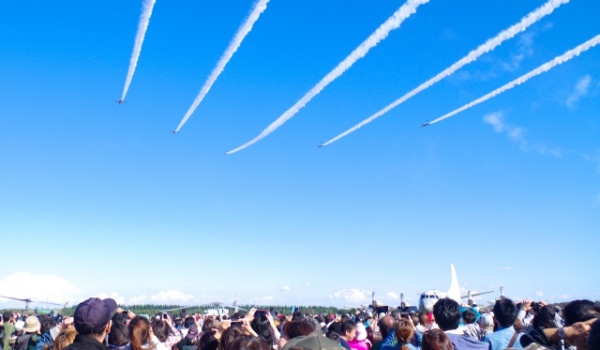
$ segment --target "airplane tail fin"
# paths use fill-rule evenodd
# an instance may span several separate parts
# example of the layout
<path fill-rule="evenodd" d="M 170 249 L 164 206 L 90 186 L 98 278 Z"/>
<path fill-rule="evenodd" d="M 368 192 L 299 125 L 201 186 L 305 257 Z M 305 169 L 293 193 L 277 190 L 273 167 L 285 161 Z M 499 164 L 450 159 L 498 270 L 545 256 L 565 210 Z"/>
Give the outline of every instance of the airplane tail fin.
<path fill-rule="evenodd" d="M 451 269 L 451 282 L 450 287 L 447 293 L 447 297 L 452 299 L 456 301 L 460 304 L 461 304 L 461 296 L 460 289 L 455 268 L 453 264 L 452 263 L 450 267 Z"/>

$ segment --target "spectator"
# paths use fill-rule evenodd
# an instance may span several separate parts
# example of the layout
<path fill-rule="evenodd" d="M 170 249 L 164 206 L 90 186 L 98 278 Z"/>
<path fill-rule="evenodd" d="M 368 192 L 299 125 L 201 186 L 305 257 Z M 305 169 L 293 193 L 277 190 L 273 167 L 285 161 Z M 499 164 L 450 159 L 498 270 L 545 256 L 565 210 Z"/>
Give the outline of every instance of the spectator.
<path fill-rule="evenodd" d="M 477 316 L 471 309 L 467 309 L 462 313 L 462 317 L 464 325 L 464 329 L 466 333 L 478 339 L 481 339 L 483 335 L 479 326 L 476 322 Z"/>
<path fill-rule="evenodd" d="M 220 345 L 220 350 L 229 350 L 230 345 L 234 342 L 233 341 L 243 334 L 242 328 L 238 327 L 228 327 L 222 334 L 219 341 Z"/>
<path fill-rule="evenodd" d="M 588 350 L 600 350 L 600 321 L 595 321 L 591 326 L 587 341 L 587 346 Z"/>
<path fill-rule="evenodd" d="M 74 324 L 77 334 L 72 344 L 64 348 L 67 350 L 107 350 L 108 348 L 103 344 L 107 334 L 110 332 L 111 324 L 111 318 L 117 307 L 116 302 L 112 299 L 105 299 L 91 298 L 77 305 L 74 315 Z"/>
<path fill-rule="evenodd" d="M 76 336 L 78 332 L 72 327 L 64 327 L 55 338 L 53 344 L 52 350 L 61 350 L 73 343 Z"/>
<path fill-rule="evenodd" d="M 36 316 L 28 316 L 25 320 L 24 330 L 24 334 L 18 337 L 15 343 L 14 350 L 35 350 L 36 345 L 41 336 L 40 337 L 41 324 L 39 320 Z"/>
<path fill-rule="evenodd" d="M 432 329 L 425 332 L 423 335 L 421 344 L 422 350 L 454 350 L 453 346 L 448 336 L 440 329 Z"/>
<path fill-rule="evenodd" d="M 123 318 L 123 322 L 113 321 L 108 338 L 108 348 L 112 350 L 124 350 L 128 347 L 130 339 L 129 338 L 129 332 L 126 324 Z"/>
<path fill-rule="evenodd" d="M 161 319 L 154 319 L 152 323 L 152 329 L 154 334 L 160 342 L 164 345 L 166 349 L 170 349 L 179 342 L 182 338 L 181 332 L 174 327 L 170 318 L 168 317 Z"/>
<path fill-rule="evenodd" d="M 398 345 L 399 350 L 417 350 L 417 348 L 411 343 L 415 334 L 414 326 L 410 320 L 403 318 L 396 323 L 394 329 L 394 334 L 399 346 Z M 384 345 L 382 345 L 382 350 L 384 349 Z"/>
<path fill-rule="evenodd" d="M 247 335 L 243 335 L 236 338 L 229 346 L 229 350 L 270 350 L 267 344 L 256 337 L 251 336 Z"/>
<path fill-rule="evenodd" d="M 435 303 L 433 309 L 433 314 L 440 329 L 443 330 L 450 340 L 455 350 L 487 350 L 488 346 L 484 343 L 481 342 L 476 338 L 464 333 L 463 329 L 459 328 L 459 324 L 461 316 L 459 304 L 454 300 L 447 298 L 442 298 Z"/>
<path fill-rule="evenodd" d="M 482 340 L 488 343 L 490 350 L 501 350 L 507 348 L 512 348 L 523 349 L 519 340 L 522 334 L 515 330 L 514 325 L 518 311 L 516 306 L 511 299 L 505 298 L 501 298 L 496 301 L 493 309 L 495 318 L 498 323 L 498 329 L 492 333 L 489 333 L 484 336 Z"/>
<path fill-rule="evenodd" d="M 348 343 L 351 348 L 357 350 L 370 350 L 372 344 L 367 338 L 367 334 L 366 327 L 362 323 L 358 323 L 357 325 L 355 338 L 348 342 Z"/>
<path fill-rule="evenodd" d="M 394 326 L 395 324 L 395 320 L 392 316 L 388 315 L 385 316 L 379 320 L 378 324 L 382 339 L 379 341 L 374 343 L 372 347 L 372 350 L 380 350 L 380 348 L 385 339 L 389 336 L 390 333 L 393 333 Z"/>
<path fill-rule="evenodd" d="M 12 312 L 7 311 L 2 314 L 2 315 L 4 322 L 3 321 L 4 328 L 3 349 L 4 350 L 12 350 L 12 348 L 10 344 L 11 337 L 12 337 L 16 330 L 14 325 L 15 321 L 15 317 L 14 319 Z"/>
<path fill-rule="evenodd" d="M 520 343 L 522 347 L 526 347 L 532 343 L 536 343 L 543 346 L 559 349 L 562 347 L 560 341 L 551 342 L 546 336 L 543 329 L 550 328 L 554 328 L 555 326 L 554 320 L 555 316 L 555 312 L 553 308 L 546 306 L 539 311 L 533 319 L 530 331 L 522 336 L 520 339 Z"/>
<path fill-rule="evenodd" d="M 150 349 L 161 350 L 168 350 L 158 339 L 153 333 L 150 322 L 147 318 L 141 316 L 137 316 L 129 322 L 128 327 L 130 342 L 128 350 L 146 350 Z"/>

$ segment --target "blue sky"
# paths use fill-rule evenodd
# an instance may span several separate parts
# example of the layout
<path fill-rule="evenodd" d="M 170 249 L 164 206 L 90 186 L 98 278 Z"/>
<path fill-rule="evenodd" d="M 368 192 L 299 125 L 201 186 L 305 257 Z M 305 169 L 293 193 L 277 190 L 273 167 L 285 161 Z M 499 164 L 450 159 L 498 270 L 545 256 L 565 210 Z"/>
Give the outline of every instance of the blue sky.
<path fill-rule="evenodd" d="M 563 301 L 579 298 L 600 299 L 598 274 L 592 266 L 600 237 L 600 46 L 486 102 L 427 128 L 418 125 L 465 105 L 599 34 L 597 15 L 600 4 L 592 0 L 572 0 L 523 32 L 365 127 L 324 148 L 316 147 L 366 118 L 423 83 L 541 5 L 544 1 L 431 1 L 421 7 L 279 129 L 251 147 L 229 156 L 223 154 L 255 137 L 314 86 L 405 2 L 401 1 L 271 1 L 203 101 L 178 135 L 171 135 L 255 2 L 244 0 L 156 2 L 125 105 L 115 104 L 123 88 L 142 5 L 142 1 L 65 1 L 30 4 L 11 2 L 0 4 L 0 163 L 0 230 L 5 256 L 0 273 L 0 295 L 73 303 L 92 295 L 111 296 L 124 303 L 146 302 L 196 304 L 239 297 L 241 303 L 355 305 L 370 301 L 372 290 L 381 301 L 397 305 L 400 292 L 414 304 L 420 291 L 450 287 L 450 262 L 455 264 L 462 289 L 477 291 L 504 288 L 508 297 Z M 14 305 L 0 298 L 0 307 Z"/>

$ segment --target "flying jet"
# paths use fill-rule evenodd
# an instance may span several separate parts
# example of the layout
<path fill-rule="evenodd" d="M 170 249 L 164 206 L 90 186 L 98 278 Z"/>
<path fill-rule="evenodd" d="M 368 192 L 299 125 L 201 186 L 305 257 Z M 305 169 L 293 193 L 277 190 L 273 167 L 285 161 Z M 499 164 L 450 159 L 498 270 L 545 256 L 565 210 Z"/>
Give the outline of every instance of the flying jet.
<path fill-rule="evenodd" d="M 425 127 L 431 124 L 427 119 L 426 122 L 421 123 L 420 126 L 421 127 Z"/>
<path fill-rule="evenodd" d="M 179 132 L 176 130 L 172 130 L 171 132 L 172 134 L 176 134 Z"/>
<path fill-rule="evenodd" d="M 467 295 L 462 296 L 460 292 L 460 288 L 458 282 L 455 269 L 453 264 L 451 264 L 451 285 L 447 292 L 442 292 L 437 289 L 423 292 L 420 296 L 419 301 L 419 309 L 424 312 L 433 312 L 433 305 L 441 298 L 447 297 L 456 301 L 460 304 L 462 304 L 461 299 L 468 298 L 470 306 L 473 302 L 473 297 L 484 294 L 491 293 L 494 291 L 489 291 L 483 292 L 473 293 L 469 290 Z"/>
<path fill-rule="evenodd" d="M 113 100 L 116 102 L 120 105 L 128 102 L 126 101 L 122 100 L 124 99 L 119 99 L 117 100 Z"/>

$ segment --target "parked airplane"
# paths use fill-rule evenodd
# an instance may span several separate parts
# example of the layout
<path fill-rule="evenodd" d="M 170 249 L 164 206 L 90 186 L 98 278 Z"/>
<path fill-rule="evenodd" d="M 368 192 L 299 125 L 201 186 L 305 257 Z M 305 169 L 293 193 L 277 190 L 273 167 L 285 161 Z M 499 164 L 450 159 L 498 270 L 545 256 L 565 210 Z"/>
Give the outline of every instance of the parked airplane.
<path fill-rule="evenodd" d="M 447 297 L 452 299 L 456 301 L 460 304 L 462 304 L 461 298 L 462 299 L 467 297 L 470 305 L 473 303 L 473 297 L 484 294 L 491 293 L 494 291 L 489 291 L 483 292 L 473 293 L 469 290 L 467 295 L 461 296 L 460 289 L 457 278 L 455 268 L 453 264 L 451 264 L 451 283 L 450 287 L 447 292 L 442 292 L 436 289 L 428 291 L 422 293 L 419 299 L 419 309 L 424 312 L 433 312 L 433 305 L 441 298 Z"/>

